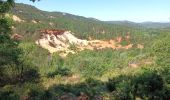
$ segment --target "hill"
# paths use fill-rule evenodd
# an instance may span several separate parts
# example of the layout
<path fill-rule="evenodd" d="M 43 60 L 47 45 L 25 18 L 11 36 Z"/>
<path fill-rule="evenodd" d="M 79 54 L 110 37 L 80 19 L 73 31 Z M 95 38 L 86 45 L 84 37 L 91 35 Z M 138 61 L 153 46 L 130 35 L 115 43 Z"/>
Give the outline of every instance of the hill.
<path fill-rule="evenodd" d="M 14 29 L 14 33 L 17 33 L 22 35 L 27 38 L 24 40 L 29 41 L 34 41 L 39 38 L 39 37 L 41 33 L 39 32 L 40 30 L 49 29 L 58 29 L 71 31 L 75 33 L 75 36 L 81 39 L 90 39 L 88 38 L 95 39 L 112 39 L 121 36 L 125 36 L 129 33 L 132 37 L 133 42 L 143 42 L 142 40 L 149 38 L 155 34 L 159 34 L 161 32 L 165 31 L 167 32 L 169 27 L 169 23 L 137 23 L 126 21 L 106 21 L 108 22 L 98 20 L 93 18 L 87 18 L 80 16 L 70 14 L 61 12 L 52 12 L 42 11 L 30 5 L 22 4 L 16 4 L 14 9 L 11 11 L 15 16 L 16 18 L 21 20 L 21 22 L 17 21 L 15 21 Z M 156 32 L 154 31 L 157 30 Z"/>
<path fill-rule="evenodd" d="M 142 27 L 139 26 L 134 23 L 133 25 L 130 23 L 118 22 L 114 22 L 110 23 L 94 19 L 95 18 L 87 18 L 66 13 L 60 12 L 50 12 L 42 11 L 30 5 L 22 4 L 16 4 L 15 8 L 11 12 L 19 18 L 25 21 L 25 23 L 23 22 L 16 22 L 15 26 L 14 27 L 18 30 L 14 31 L 17 33 L 22 33 L 22 35 L 31 34 L 37 33 L 37 30 L 46 29 L 57 29 L 70 30 L 75 33 L 75 35 L 79 37 L 80 38 L 88 39 L 89 37 L 99 39 L 110 39 L 116 36 L 120 36 L 125 35 L 128 31 L 128 33 L 139 34 L 134 30 L 141 30 L 141 34 L 143 32 Z"/>
<path fill-rule="evenodd" d="M 168 23 L 155 22 L 142 22 L 144 23 L 140 23 L 140 25 L 145 27 L 148 28 L 170 28 L 170 23 L 166 22 Z"/>
<path fill-rule="evenodd" d="M 52 29 L 50 30 L 57 29 L 68 31 L 70 31 L 74 33 L 75 37 L 78 37 L 79 39 L 92 40 L 94 41 L 98 39 L 102 40 L 111 41 L 109 40 L 115 41 L 119 37 L 122 41 L 121 42 L 111 46 L 112 49 L 114 45 L 114 49 L 119 48 L 123 46 L 133 45 L 136 47 L 140 44 L 145 44 L 150 38 L 152 34 L 156 34 L 153 31 L 147 28 L 143 27 L 137 23 L 126 21 L 112 21 L 108 22 L 102 21 L 92 18 L 87 18 L 66 13 L 60 12 L 52 12 L 42 11 L 30 5 L 22 4 L 16 4 L 14 9 L 12 10 L 13 16 L 13 18 L 15 22 L 14 28 L 14 32 L 19 34 L 23 36 L 25 38 L 22 40 L 30 42 L 34 42 L 38 40 L 41 34 L 41 30 L 48 29 Z M 97 44 L 102 47 L 106 48 L 109 44 L 109 42 L 103 45 L 104 41 L 100 41 L 100 43 L 98 42 Z M 131 38 L 127 41 L 126 42 L 126 37 L 130 37 Z M 98 48 L 100 47 L 95 47 Z M 68 48 L 63 48 L 66 49 Z M 55 51 L 57 50 L 52 50 Z"/>

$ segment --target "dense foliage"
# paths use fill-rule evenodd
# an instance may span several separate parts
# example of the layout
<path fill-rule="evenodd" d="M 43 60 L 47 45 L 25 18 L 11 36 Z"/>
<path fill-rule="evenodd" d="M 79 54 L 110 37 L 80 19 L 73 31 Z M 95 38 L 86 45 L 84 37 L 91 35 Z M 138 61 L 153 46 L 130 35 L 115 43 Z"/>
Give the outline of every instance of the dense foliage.
<path fill-rule="evenodd" d="M 9 85 L 15 85 L 28 81 L 34 81 L 34 79 L 36 79 L 38 75 L 37 70 L 33 70 L 36 68 L 30 67 L 29 69 L 30 64 L 26 65 L 26 62 L 25 64 L 23 59 L 22 61 L 20 58 L 22 55 L 22 51 L 20 47 L 19 49 L 19 41 L 13 38 L 12 37 L 12 18 L 11 20 L 10 16 L 6 16 L 6 14 L 14 4 L 14 1 L 12 0 L 8 0 L 6 1 L 0 1 L 0 91 L 0 99 L 3 100 L 8 100 L 19 99 L 19 97 L 18 93 L 14 92 L 14 87 Z"/>

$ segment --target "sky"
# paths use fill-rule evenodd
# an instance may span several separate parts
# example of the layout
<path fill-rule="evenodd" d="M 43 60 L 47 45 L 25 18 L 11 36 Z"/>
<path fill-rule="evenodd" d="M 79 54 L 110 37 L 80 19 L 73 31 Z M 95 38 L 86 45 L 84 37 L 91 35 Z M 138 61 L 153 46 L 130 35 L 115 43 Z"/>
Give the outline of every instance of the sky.
<path fill-rule="evenodd" d="M 21 3 L 33 5 L 39 9 L 46 11 L 55 11 L 64 12 L 76 15 L 87 17 L 91 17 L 104 21 L 119 21 L 126 20 L 136 22 L 146 22 L 150 21 L 155 22 L 170 22 L 170 0 L 42 0 L 38 2 L 35 2 L 33 3 L 28 0 L 14 0 L 18 3 Z"/>

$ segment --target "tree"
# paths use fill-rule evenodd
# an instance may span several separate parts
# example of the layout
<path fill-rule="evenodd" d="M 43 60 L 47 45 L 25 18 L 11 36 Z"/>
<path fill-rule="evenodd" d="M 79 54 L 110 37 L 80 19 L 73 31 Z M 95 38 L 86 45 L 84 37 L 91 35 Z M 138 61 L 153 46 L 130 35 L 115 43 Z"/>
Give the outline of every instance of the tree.
<path fill-rule="evenodd" d="M 0 86 L 2 86 L 6 84 L 7 83 L 16 82 L 18 78 L 21 81 L 23 81 L 23 75 L 25 75 L 24 73 L 24 67 L 29 66 L 23 63 L 25 62 L 21 60 L 20 57 L 22 57 L 23 51 L 18 47 L 19 43 L 19 40 L 18 40 L 11 38 L 12 34 L 12 29 L 11 29 L 13 22 L 12 24 L 12 19 L 9 14 L 7 14 L 14 5 L 14 0 L 9 0 L 3 1 L 1 0 L 0 3 L 0 82 Z M 27 73 L 31 71 L 31 74 L 33 70 L 34 75 L 37 75 L 37 71 L 32 69 L 33 68 L 28 69 L 28 67 L 25 71 Z"/>
<path fill-rule="evenodd" d="M 0 12 L 1 16 L 5 16 L 3 15 L 8 12 L 11 8 L 12 7 L 14 6 L 14 0 L 1 0 L 0 3 Z"/>
<path fill-rule="evenodd" d="M 41 1 L 39 0 L 31 0 L 30 1 L 34 2 L 37 1 Z"/>
<path fill-rule="evenodd" d="M 9 68 L 12 69 L 14 69 L 10 67 L 14 66 L 13 67 L 19 64 L 18 58 L 20 53 L 21 53 L 21 51 L 18 47 L 18 41 L 11 38 L 12 32 L 11 28 L 12 24 L 12 19 L 10 17 L 6 16 L 6 14 L 14 5 L 14 0 L 8 0 L 6 1 L 0 1 L 0 27 L 1 25 L 0 30 L 0 75 L 1 73 L 0 80 L 2 81 L 0 85 L 2 85 L 4 81 L 5 83 L 8 78 L 8 76 L 3 74 L 7 74 L 5 72 L 5 70 Z"/>
<path fill-rule="evenodd" d="M 163 99 L 164 97 L 163 98 L 164 92 L 164 83 L 165 85 L 163 78 L 163 76 L 162 75 L 158 75 L 160 74 L 156 71 L 154 71 L 147 69 L 148 70 L 144 69 L 142 73 L 143 74 L 139 74 L 134 77 L 132 83 L 133 83 L 134 95 L 135 93 L 136 97 L 139 97 L 143 99 L 156 100 L 156 99 L 159 100 Z"/>

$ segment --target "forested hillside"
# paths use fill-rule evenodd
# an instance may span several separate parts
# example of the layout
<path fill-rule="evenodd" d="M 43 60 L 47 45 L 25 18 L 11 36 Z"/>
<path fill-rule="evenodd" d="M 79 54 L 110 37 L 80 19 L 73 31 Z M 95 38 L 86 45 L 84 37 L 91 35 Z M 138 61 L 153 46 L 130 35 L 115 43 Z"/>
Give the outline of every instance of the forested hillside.
<path fill-rule="evenodd" d="M 22 4 L 15 4 L 15 7 L 8 12 L 3 12 L 3 16 L 0 17 L 0 22 L 2 26 L 0 29 L 1 33 L 0 34 L 0 100 L 169 100 L 170 96 L 170 31 L 168 23 L 136 23 L 125 21 L 110 21 L 106 22 L 91 18 L 87 18 L 66 13 L 58 12 L 50 12 L 42 11 L 30 5 Z M 35 43 L 41 36 L 41 31 L 46 29 L 56 29 L 69 31 L 70 30 L 74 33 L 75 36 L 81 39 L 96 39 L 106 41 L 110 39 L 115 39 L 118 37 L 122 37 L 122 41 L 120 41 L 120 45 L 134 44 L 130 49 L 113 49 L 109 48 L 88 50 L 84 50 L 79 52 L 75 52 L 75 54 L 69 54 L 65 57 L 58 56 L 60 52 L 50 53 Z M 76 51 L 77 49 L 75 45 L 71 45 L 70 49 Z M 130 36 L 129 41 L 126 41 L 126 36 Z M 16 39 L 12 34 L 18 34 Z M 5 35 L 7 33 L 11 34 Z"/>
<path fill-rule="evenodd" d="M 132 25 L 134 24 L 128 23 L 126 24 L 122 22 L 114 23 L 110 23 L 104 22 L 97 20 L 95 20 L 91 18 L 87 18 L 79 16 L 72 15 L 67 13 L 55 12 L 47 12 L 39 10 L 36 8 L 32 6 L 23 4 L 16 4 L 15 8 L 12 11 L 13 14 L 17 16 L 21 19 L 23 20 L 23 22 L 19 22 L 15 24 L 16 29 L 17 27 L 16 33 L 27 34 L 31 33 L 32 36 L 35 32 L 36 34 L 38 30 L 46 28 L 55 29 L 59 29 L 70 30 L 75 33 L 78 37 L 83 38 L 87 38 L 87 40 L 89 36 L 93 38 L 104 39 L 110 38 L 114 38 L 115 36 L 119 36 L 126 35 L 127 32 L 134 34 L 132 35 L 139 34 L 143 34 L 146 32 L 144 28 L 137 24 Z"/>

